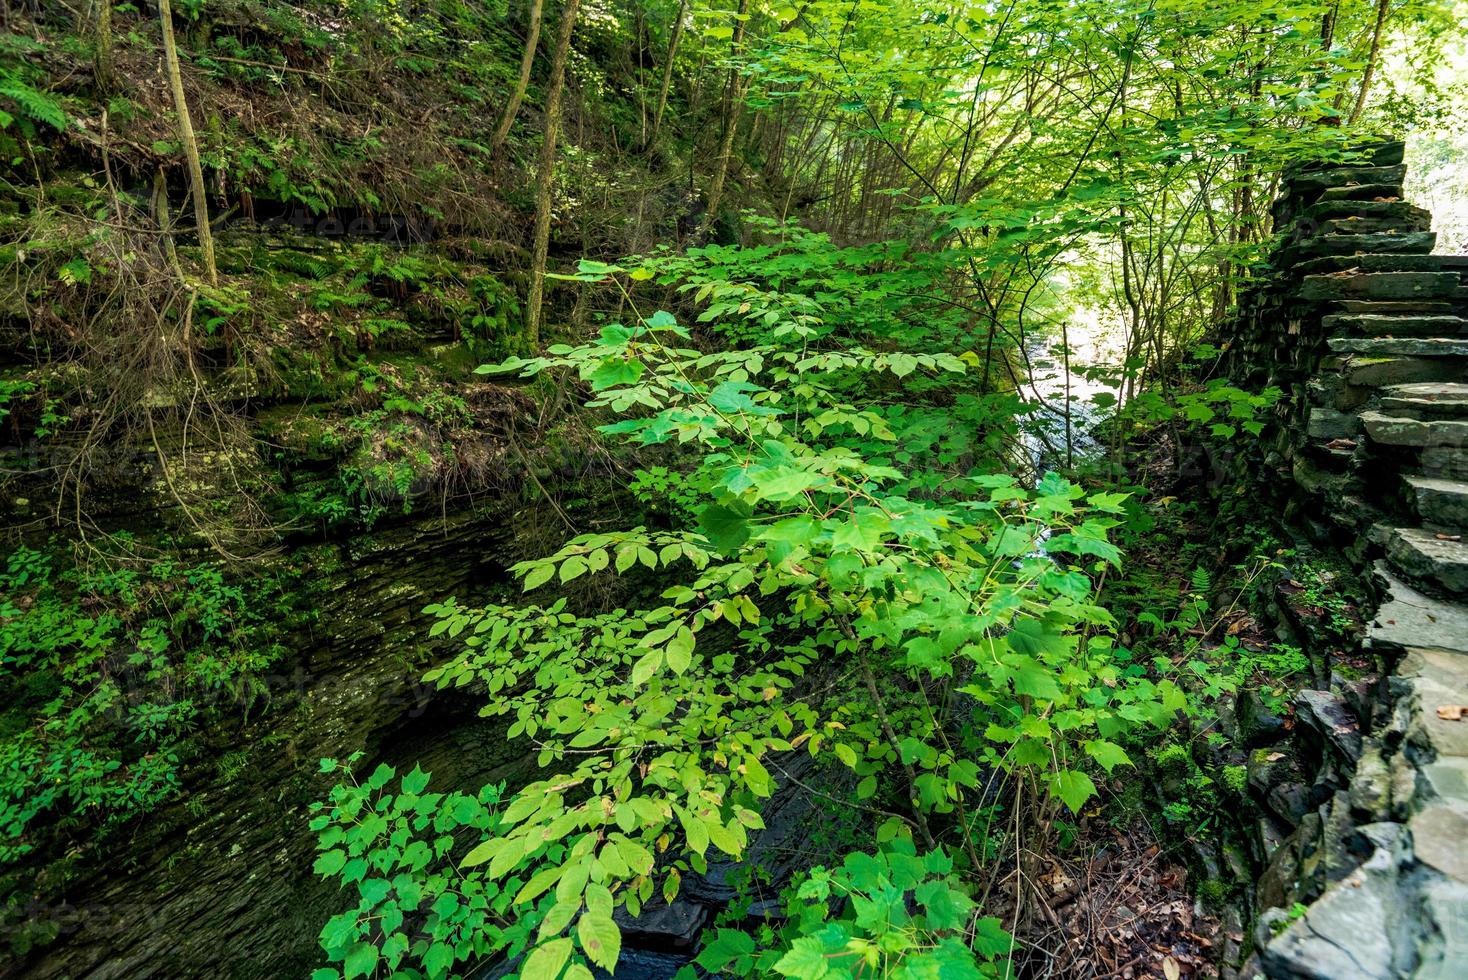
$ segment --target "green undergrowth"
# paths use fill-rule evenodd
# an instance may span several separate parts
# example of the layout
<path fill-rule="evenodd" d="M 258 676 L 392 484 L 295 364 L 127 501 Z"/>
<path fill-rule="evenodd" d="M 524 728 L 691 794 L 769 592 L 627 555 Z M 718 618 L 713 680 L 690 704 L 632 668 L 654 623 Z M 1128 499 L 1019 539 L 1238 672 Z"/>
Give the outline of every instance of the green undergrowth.
<path fill-rule="evenodd" d="M 284 654 L 282 636 L 305 612 L 293 604 L 304 587 L 290 569 L 250 575 L 243 583 L 218 561 L 139 556 L 151 550 L 125 534 L 108 541 L 108 551 L 77 563 L 62 549 L 37 550 L 22 546 L 10 551 L 0 576 L 0 684 L 6 709 L 0 717 L 0 864 L 6 865 L 65 840 L 76 844 L 149 811 L 179 791 L 192 739 L 221 714 L 247 713 L 260 695 L 257 677 Z"/>

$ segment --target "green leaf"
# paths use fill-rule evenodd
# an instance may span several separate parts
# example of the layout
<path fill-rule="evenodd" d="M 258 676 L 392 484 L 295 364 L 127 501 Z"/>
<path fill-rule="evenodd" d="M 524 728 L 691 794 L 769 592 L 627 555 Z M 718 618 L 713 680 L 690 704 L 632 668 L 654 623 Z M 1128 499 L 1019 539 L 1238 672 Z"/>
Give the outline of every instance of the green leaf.
<path fill-rule="evenodd" d="M 1097 792 L 1095 785 L 1086 773 L 1076 770 L 1064 770 L 1049 777 L 1050 791 L 1060 798 L 1073 813 L 1079 814 L 1083 805 Z"/>
<path fill-rule="evenodd" d="M 1112 742 L 1104 740 L 1089 740 L 1084 743 L 1084 750 L 1110 773 L 1117 765 L 1131 765 L 1132 761 L 1124 750 L 1119 746 Z"/>
<path fill-rule="evenodd" d="M 691 664 L 691 657 L 695 644 L 694 633 L 686 626 L 681 626 L 666 648 L 666 661 L 670 669 L 677 674 L 683 674 Z"/>
<path fill-rule="evenodd" d="M 343 974 L 346 980 L 360 976 L 365 977 L 371 975 L 376 966 L 379 956 L 379 949 L 375 944 L 367 942 L 357 942 L 346 955 L 343 965 Z"/>
<path fill-rule="evenodd" d="M 564 560 L 560 567 L 559 578 L 562 583 L 568 583 L 587 571 L 588 565 L 586 559 L 578 555 L 571 555 Z"/>
<path fill-rule="evenodd" d="M 549 581 L 555 573 L 555 566 L 547 562 L 535 565 L 524 578 L 523 591 L 529 591 Z"/>
<path fill-rule="evenodd" d="M 573 952 L 573 941 L 568 937 L 563 937 L 541 945 L 528 954 L 520 971 L 520 980 L 556 980 Z"/>
<path fill-rule="evenodd" d="M 452 946 L 443 942 L 434 942 L 423 956 L 422 961 L 424 969 L 430 978 L 434 978 L 444 976 L 455 961 L 455 954 Z"/>
<path fill-rule="evenodd" d="M 751 533 L 748 525 L 749 509 L 742 505 L 728 506 L 716 503 L 703 508 L 698 517 L 699 529 L 719 553 L 726 555 L 734 554 L 748 539 Z"/>
<path fill-rule="evenodd" d="M 613 971 L 620 955 L 621 943 L 621 933 L 611 916 L 606 914 L 587 912 L 578 921 L 576 929 L 577 940 L 591 962 L 609 972 Z"/>
<path fill-rule="evenodd" d="M 403 792 L 415 796 L 420 795 L 427 786 L 430 778 L 429 774 L 422 771 L 420 767 L 415 765 L 414 769 L 402 779 L 401 783 Z"/>
<path fill-rule="evenodd" d="M 637 685 L 645 684 L 662 666 L 664 659 L 664 652 L 661 648 L 649 651 L 637 660 L 633 667 L 630 680 Z"/>
<path fill-rule="evenodd" d="M 802 936 L 794 941 L 789 951 L 774 964 L 775 971 L 784 976 L 799 978 L 799 980 L 822 980 L 829 972 L 829 966 L 824 948 L 819 939 L 809 936 Z"/>
<path fill-rule="evenodd" d="M 318 856 L 313 865 L 313 872 L 318 875 L 327 876 L 334 875 L 342 869 L 346 862 L 347 856 L 346 852 L 339 849 L 335 849 Z"/>
<path fill-rule="evenodd" d="M 756 947 L 755 940 L 744 932 L 727 928 L 719 928 L 713 941 L 704 946 L 697 958 L 697 963 L 705 969 L 715 973 L 721 972 L 735 960 L 753 954 Z"/>
<path fill-rule="evenodd" d="M 1017 694 L 1026 695 L 1050 701 L 1062 700 L 1063 695 L 1051 671 L 1037 662 L 1032 658 L 1024 656 L 1011 657 L 1008 663 L 1008 673 Z"/>
<path fill-rule="evenodd" d="M 838 526 L 833 534 L 832 543 L 833 551 L 849 550 L 864 551 L 874 551 L 879 548 L 885 535 L 890 530 L 890 521 L 879 511 L 873 508 L 859 507 L 848 520 Z"/>

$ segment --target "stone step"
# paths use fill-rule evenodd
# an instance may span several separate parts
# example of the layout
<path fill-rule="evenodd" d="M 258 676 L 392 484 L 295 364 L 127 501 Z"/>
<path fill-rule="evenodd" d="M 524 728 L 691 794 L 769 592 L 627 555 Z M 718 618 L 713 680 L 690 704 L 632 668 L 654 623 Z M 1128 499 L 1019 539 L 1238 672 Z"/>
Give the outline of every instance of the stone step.
<path fill-rule="evenodd" d="M 1348 200 L 1382 202 L 1401 200 L 1404 193 L 1403 185 L 1396 183 L 1359 183 L 1327 188 L 1320 194 L 1318 199 L 1323 202 Z"/>
<path fill-rule="evenodd" d="M 1468 334 L 1468 320 L 1453 315 L 1390 315 L 1368 314 L 1340 314 L 1322 317 L 1322 326 L 1328 333 L 1372 337 L 1429 337 L 1450 338 Z"/>
<path fill-rule="evenodd" d="M 1406 166 L 1399 164 L 1386 166 L 1340 166 L 1291 175 L 1285 183 L 1292 194 L 1305 196 L 1313 194 L 1317 195 L 1334 188 L 1375 184 L 1399 185 L 1405 180 Z"/>
<path fill-rule="evenodd" d="M 1468 482 L 1408 474 L 1403 479 L 1417 514 L 1425 522 L 1453 529 L 1462 529 L 1468 526 Z"/>
<path fill-rule="evenodd" d="M 1468 593 L 1468 546 L 1460 538 L 1456 539 L 1421 528 L 1393 528 L 1388 531 L 1386 549 L 1387 557 L 1392 567 L 1407 577 L 1456 594 Z"/>
<path fill-rule="evenodd" d="M 1428 476 L 1447 479 L 1459 479 L 1468 480 L 1468 449 L 1462 446 L 1440 445 L 1424 447 L 1419 458 L 1423 472 Z"/>
<path fill-rule="evenodd" d="M 1301 212 L 1300 221 L 1318 223 L 1330 220 L 1344 221 L 1372 219 L 1390 222 L 1406 231 L 1425 231 L 1431 227 L 1431 212 L 1403 201 L 1323 200 L 1306 208 Z"/>
<path fill-rule="evenodd" d="M 1454 308 L 1452 302 L 1442 301 L 1381 301 L 1359 300 L 1339 300 L 1331 304 L 1332 309 L 1344 314 L 1387 315 L 1405 314 L 1416 315 L 1452 315 Z"/>
<path fill-rule="evenodd" d="M 1429 597 L 1401 578 L 1382 560 L 1374 565 L 1375 576 L 1385 595 L 1366 633 L 1367 645 L 1379 651 L 1397 651 L 1414 647 L 1424 647 L 1449 650 L 1468 655 L 1468 607 L 1456 602 Z"/>
<path fill-rule="evenodd" d="M 1354 440 L 1361 432 L 1362 422 L 1358 415 L 1326 408 L 1316 407 L 1310 409 L 1306 430 L 1307 437 L 1327 443 L 1344 439 Z"/>
<path fill-rule="evenodd" d="M 1416 418 L 1468 418 L 1468 383 L 1453 382 L 1449 383 L 1423 383 L 1396 385 L 1382 391 L 1382 407 L 1396 414 L 1406 414 Z"/>
<path fill-rule="evenodd" d="M 1453 296 L 1460 287 L 1460 277 L 1452 272 L 1368 272 L 1354 274 L 1342 273 L 1305 276 L 1297 295 L 1304 300 L 1368 299 L 1375 300 L 1405 300 L 1420 299 L 1435 300 Z"/>
<path fill-rule="evenodd" d="M 1433 419 L 1425 420 L 1399 415 L 1392 415 L 1377 411 L 1367 411 L 1360 414 L 1360 421 L 1368 436 L 1373 442 L 1384 445 L 1425 448 L 1430 447 L 1462 448 L 1468 445 L 1468 421 L 1452 419 Z"/>
<path fill-rule="evenodd" d="M 1346 354 L 1358 354 L 1375 357 L 1451 358 L 1468 357 L 1468 338 L 1425 338 L 1413 337 L 1391 338 L 1357 338 L 1341 337 L 1328 339 L 1327 344 L 1332 352 Z"/>
<path fill-rule="evenodd" d="M 1383 271 L 1418 272 L 1443 272 L 1441 257 L 1434 254 L 1381 252 L 1381 253 L 1331 255 L 1305 260 L 1295 265 L 1293 271 L 1300 275 L 1344 272 L 1379 272 Z"/>
<path fill-rule="evenodd" d="M 1276 258 L 1279 267 L 1288 268 L 1302 261 L 1326 255 L 1347 255 L 1385 253 L 1402 254 L 1429 254 L 1435 248 L 1437 236 L 1435 232 L 1424 231 L 1393 234 L 1321 234 L 1296 236 L 1293 242 L 1279 251 Z"/>
<path fill-rule="evenodd" d="M 1464 366 L 1450 359 L 1411 357 L 1392 357 L 1353 355 L 1342 359 L 1339 369 L 1347 385 L 1362 388 L 1378 388 L 1418 382 L 1446 382 L 1464 376 Z"/>
<path fill-rule="evenodd" d="M 1427 231 L 1430 224 L 1430 218 L 1400 218 L 1388 215 L 1376 216 L 1352 216 L 1300 223 L 1303 230 L 1308 228 L 1314 235 L 1392 235 L 1413 232 Z"/>

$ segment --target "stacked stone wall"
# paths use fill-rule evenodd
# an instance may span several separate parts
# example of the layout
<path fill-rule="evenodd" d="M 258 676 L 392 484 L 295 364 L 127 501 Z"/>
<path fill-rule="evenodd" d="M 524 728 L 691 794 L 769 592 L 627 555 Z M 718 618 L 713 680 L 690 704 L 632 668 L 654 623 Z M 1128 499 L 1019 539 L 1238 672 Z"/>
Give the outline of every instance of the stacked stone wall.
<path fill-rule="evenodd" d="M 1229 337 L 1232 376 L 1240 385 L 1277 385 L 1285 393 L 1256 477 L 1279 489 L 1285 517 L 1319 541 L 1338 546 L 1372 581 L 1375 595 L 1362 646 L 1382 671 L 1378 684 L 1324 668 L 1321 689 L 1298 692 L 1294 713 L 1314 751 L 1314 778 L 1272 779 L 1267 746 L 1249 777 L 1265 808 L 1288 819 L 1266 818 L 1265 870 L 1256 890 L 1255 953 L 1238 974 L 1281 980 L 1365 980 L 1369 978 L 1468 978 L 1468 719 L 1459 720 L 1459 707 L 1468 703 L 1468 258 L 1434 255 L 1431 215 L 1402 200 L 1404 146 L 1400 142 L 1375 145 L 1351 163 L 1305 167 L 1288 175 L 1273 215 L 1281 234 L 1268 274 L 1244 298 Z"/>

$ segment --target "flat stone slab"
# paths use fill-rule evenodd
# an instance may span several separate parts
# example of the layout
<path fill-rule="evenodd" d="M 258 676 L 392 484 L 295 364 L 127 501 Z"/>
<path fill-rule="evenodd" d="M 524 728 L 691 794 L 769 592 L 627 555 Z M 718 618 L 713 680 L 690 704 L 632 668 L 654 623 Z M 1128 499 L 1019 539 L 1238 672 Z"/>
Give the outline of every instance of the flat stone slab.
<path fill-rule="evenodd" d="M 1357 355 L 1348 357 L 1343 361 L 1340 369 L 1348 385 L 1370 388 L 1391 386 L 1407 383 L 1446 381 L 1462 376 L 1462 366 L 1449 361 L 1433 358 L 1389 357 Z"/>
<path fill-rule="evenodd" d="M 1400 185 L 1405 178 L 1406 168 L 1403 164 L 1384 166 L 1342 166 L 1302 173 L 1292 176 L 1288 182 L 1291 191 L 1302 194 L 1319 193 L 1332 189 L 1373 184 Z"/>
<path fill-rule="evenodd" d="M 1364 272 L 1416 271 L 1435 272 L 1442 271 L 1441 256 L 1421 253 L 1373 253 L 1369 254 L 1334 254 L 1306 260 L 1297 264 L 1294 271 L 1300 274 L 1324 274 L 1354 270 Z"/>
<path fill-rule="evenodd" d="M 1461 540 L 1444 539 L 1433 532 L 1420 528 L 1393 528 L 1388 536 L 1386 551 L 1389 562 L 1397 569 L 1409 577 L 1440 587 L 1453 594 L 1468 594 L 1468 545 Z"/>
<path fill-rule="evenodd" d="M 1449 479 L 1468 479 L 1468 450 L 1462 446 L 1429 446 L 1423 449 L 1420 455 L 1420 462 L 1425 475 Z"/>
<path fill-rule="evenodd" d="M 1458 806 L 1443 804 L 1428 807 L 1414 816 L 1408 825 L 1413 837 L 1413 847 L 1418 860 L 1447 877 L 1468 885 L 1468 829 L 1468 800 L 1462 800 Z"/>
<path fill-rule="evenodd" d="M 1468 334 L 1468 321 L 1454 315 L 1394 315 L 1372 314 L 1341 314 L 1322 317 L 1322 326 L 1328 333 L 1347 333 L 1365 337 L 1427 337 L 1452 338 Z"/>
<path fill-rule="evenodd" d="M 1380 253 L 1425 255 L 1434 252 L 1437 236 L 1434 231 L 1364 234 L 1316 234 L 1306 237 L 1297 237 L 1278 249 L 1271 260 L 1277 268 L 1294 270 L 1300 263 L 1326 256 L 1350 256 Z"/>
<path fill-rule="evenodd" d="M 1331 309 L 1337 312 L 1349 314 L 1410 315 L 1455 315 L 1454 307 L 1451 302 L 1418 300 L 1396 301 L 1339 300 L 1329 304 Z"/>
<path fill-rule="evenodd" d="M 1389 408 L 1412 408 L 1443 415 L 1468 416 L 1468 383 L 1455 382 L 1424 383 L 1420 382 L 1392 386 L 1382 392 L 1382 405 Z"/>
<path fill-rule="evenodd" d="M 1374 565 L 1376 576 L 1387 594 L 1367 630 L 1367 643 L 1375 649 L 1404 650 L 1412 648 L 1430 648 L 1468 657 L 1468 606 L 1453 601 L 1429 597 L 1399 577 L 1381 560 Z"/>
<path fill-rule="evenodd" d="M 1330 885 L 1304 916 L 1294 921 L 1262 951 L 1261 961 L 1266 977 L 1294 980 L 1393 980 L 1407 975 L 1404 969 L 1413 950 L 1403 948 L 1403 919 L 1414 915 L 1402 893 L 1398 872 L 1410 851 L 1404 841 L 1380 844 L 1369 858 L 1345 879 Z M 1401 828 L 1387 824 L 1400 838 Z"/>
<path fill-rule="evenodd" d="M 1357 415 L 1325 408 L 1311 408 L 1307 427 L 1307 434 L 1310 438 L 1323 440 L 1352 439 L 1361 432 L 1361 421 Z"/>
<path fill-rule="evenodd" d="M 1342 337 L 1328 339 L 1328 346 L 1333 352 L 1359 354 L 1378 357 L 1402 356 L 1409 357 L 1468 357 L 1468 338 L 1421 338 L 1413 337 L 1391 338 L 1360 338 Z"/>
<path fill-rule="evenodd" d="M 1424 521 L 1443 526 L 1458 529 L 1468 527 L 1468 481 L 1457 480 L 1409 474 L 1403 478 L 1418 514 Z"/>
<path fill-rule="evenodd" d="M 1420 419 L 1404 415 L 1391 414 L 1375 411 L 1366 411 L 1359 416 L 1367 434 L 1374 442 L 1385 445 L 1416 447 L 1444 447 L 1459 448 L 1468 447 L 1468 422 L 1452 419 Z"/>
<path fill-rule="evenodd" d="M 1462 652 L 1430 648 L 1408 648 L 1396 675 L 1398 681 L 1405 681 L 1410 689 L 1405 701 L 1408 717 L 1405 740 L 1417 750 L 1422 758 L 1443 760 L 1468 758 L 1468 720 L 1449 721 L 1438 716 L 1437 707 L 1447 704 L 1462 704 L 1468 692 L 1468 660 Z M 1451 800 L 1447 801 L 1468 806 L 1468 800 Z M 1463 842 L 1468 846 L 1468 835 Z"/>
<path fill-rule="evenodd" d="M 1320 195 L 1320 201 L 1339 201 L 1343 200 L 1374 201 L 1400 199 L 1405 191 L 1400 183 L 1383 182 L 1381 183 L 1353 183 L 1326 188 Z"/>
<path fill-rule="evenodd" d="M 1453 296 L 1461 282 L 1460 276 L 1453 272 L 1367 272 L 1356 274 L 1345 273 L 1312 275 L 1304 276 L 1298 295 L 1303 300 L 1367 299 L 1398 300 L 1419 298 L 1430 299 Z"/>
<path fill-rule="evenodd" d="M 1400 223 L 1411 230 L 1425 230 L 1430 226 L 1431 212 L 1403 201 L 1337 200 L 1323 200 L 1302 210 L 1299 221 L 1349 220 L 1359 218 L 1389 219 Z"/>

